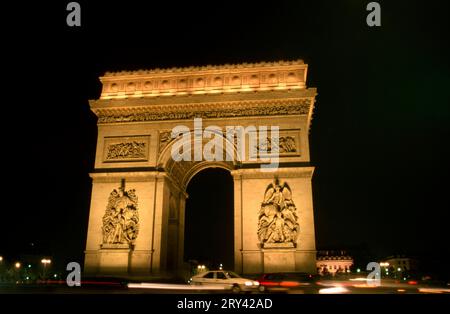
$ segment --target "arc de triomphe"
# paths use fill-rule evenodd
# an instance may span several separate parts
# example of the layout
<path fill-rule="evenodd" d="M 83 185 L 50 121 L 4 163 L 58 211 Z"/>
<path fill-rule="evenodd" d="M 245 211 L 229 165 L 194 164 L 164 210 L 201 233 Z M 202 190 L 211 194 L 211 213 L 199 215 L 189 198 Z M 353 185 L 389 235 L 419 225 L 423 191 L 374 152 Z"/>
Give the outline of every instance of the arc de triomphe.
<path fill-rule="evenodd" d="M 99 274 L 148 274 L 179 270 L 183 265 L 185 203 L 187 196 L 186 187 L 195 174 L 206 168 L 217 167 L 229 170 L 234 180 L 234 249 L 235 271 L 244 274 L 280 271 L 316 272 L 315 259 L 316 253 L 311 180 L 314 169 L 310 164 L 308 136 L 317 89 L 306 87 L 307 65 L 298 61 L 179 68 L 109 73 L 100 78 L 103 85 L 100 99 L 90 101 L 91 110 L 98 116 L 98 136 L 94 171 L 90 174 L 93 182 L 85 258 L 85 272 Z M 213 137 L 223 140 L 223 160 L 200 157 L 178 161 L 173 158 L 174 146 L 192 139 L 180 152 L 196 155 L 195 145 L 206 147 Z M 260 166 L 269 163 L 263 156 L 278 151 L 279 167 L 265 170 Z M 223 135 L 228 126 L 239 126 L 245 131 L 240 143 L 236 134 L 230 137 Z M 264 127 L 279 127 L 278 141 L 257 131 Z M 214 127 L 217 137 L 201 135 L 210 125 Z M 192 131 L 171 135 L 175 128 L 181 126 Z M 220 145 L 211 150 L 215 155 Z M 257 137 L 257 146 L 251 141 Z"/>

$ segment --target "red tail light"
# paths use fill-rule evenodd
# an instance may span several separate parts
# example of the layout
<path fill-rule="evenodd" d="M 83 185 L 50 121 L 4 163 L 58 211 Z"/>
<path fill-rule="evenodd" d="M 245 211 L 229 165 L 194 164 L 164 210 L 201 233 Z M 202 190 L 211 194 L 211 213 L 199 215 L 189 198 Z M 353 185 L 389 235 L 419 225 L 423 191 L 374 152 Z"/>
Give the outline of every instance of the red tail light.
<path fill-rule="evenodd" d="M 263 281 L 259 281 L 260 285 L 265 286 L 277 286 L 278 284 L 277 282 Z"/>
<path fill-rule="evenodd" d="M 296 287 L 300 285 L 298 282 L 290 281 L 284 281 L 280 283 L 280 286 L 285 287 Z"/>

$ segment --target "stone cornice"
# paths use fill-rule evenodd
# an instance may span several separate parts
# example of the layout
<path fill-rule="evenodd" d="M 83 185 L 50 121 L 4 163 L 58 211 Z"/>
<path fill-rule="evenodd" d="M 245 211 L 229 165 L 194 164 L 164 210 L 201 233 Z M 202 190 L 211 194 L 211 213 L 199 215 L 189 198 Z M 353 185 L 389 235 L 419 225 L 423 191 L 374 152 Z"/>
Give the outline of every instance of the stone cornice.
<path fill-rule="evenodd" d="M 145 182 L 154 181 L 156 177 L 163 177 L 167 175 L 162 172 L 152 171 L 144 172 L 116 172 L 94 173 L 89 174 L 92 179 L 94 183 L 120 183 L 120 180 L 124 178 L 129 182 Z"/>
<path fill-rule="evenodd" d="M 162 96 L 151 98 L 147 98 L 111 99 L 106 99 L 90 100 L 89 102 L 92 110 L 103 108 L 134 107 L 139 106 L 175 105 L 204 104 L 209 103 L 213 104 L 233 102 L 237 103 L 245 101 L 256 100 L 256 101 L 267 100 L 314 98 L 317 94 L 316 88 L 307 88 L 309 89 L 278 91 L 276 90 L 266 91 L 244 92 L 235 94 L 229 94 L 225 93 L 221 94 L 191 95 L 181 95 L 169 97 Z"/>
<path fill-rule="evenodd" d="M 273 172 L 264 172 L 259 169 L 239 169 L 231 171 L 231 173 L 235 180 L 238 180 L 242 178 L 251 179 L 269 178 L 273 179 L 276 175 L 281 179 L 288 178 L 311 178 L 313 175 L 315 167 L 310 166 L 306 167 L 284 167 L 280 167 Z"/>
<path fill-rule="evenodd" d="M 123 99 L 132 98 L 205 94 L 230 93 L 237 93 L 247 91 L 284 90 L 306 89 L 307 65 L 300 60 L 296 61 L 265 62 L 249 64 L 245 63 L 234 65 L 208 66 L 150 70 L 132 71 L 125 71 L 112 73 L 108 72 L 100 79 L 103 85 L 100 99 Z"/>

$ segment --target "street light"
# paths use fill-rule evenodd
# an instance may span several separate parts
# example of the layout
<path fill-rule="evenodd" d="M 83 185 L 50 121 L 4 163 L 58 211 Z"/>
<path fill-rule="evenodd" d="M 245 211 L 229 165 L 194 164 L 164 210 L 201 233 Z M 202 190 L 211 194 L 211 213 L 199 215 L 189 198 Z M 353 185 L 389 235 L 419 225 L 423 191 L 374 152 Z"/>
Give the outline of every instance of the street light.
<path fill-rule="evenodd" d="M 49 259 L 42 259 L 41 262 L 42 263 L 44 268 L 43 273 L 43 279 L 47 278 L 46 277 L 46 268 L 48 264 L 51 264 L 51 260 Z"/>
<path fill-rule="evenodd" d="M 15 268 L 19 269 L 21 267 L 21 263 L 20 262 L 16 262 L 15 264 Z"/>
<path fill-rule="evenodd" d="M 4 261 L 3 260 L 3 257 L 1 255 L 0 257 L 0 262 Z"/>

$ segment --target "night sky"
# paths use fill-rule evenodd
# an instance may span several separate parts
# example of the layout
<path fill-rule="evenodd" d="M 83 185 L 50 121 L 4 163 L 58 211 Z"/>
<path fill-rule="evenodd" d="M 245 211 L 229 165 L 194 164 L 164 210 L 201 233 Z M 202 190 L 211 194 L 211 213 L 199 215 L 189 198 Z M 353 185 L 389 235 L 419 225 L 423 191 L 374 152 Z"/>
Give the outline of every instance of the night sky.
<path fill-rule="evenodd" d="M 309 65 L 307 86 L 319 89 L 310 135 L 311 162 L 316 168 L 313 185 L 317 248 L 366 248 L 379 257 L 397 253 L 414 254 L 443 260 L 449 256 L 449 161 L 450 83 L 448 1 L 381 1 L 382 25 L 379 29 L 366 26 L 366 1 L 349 1 L 201 2 L 195 1 L 171 2 L 146 1 L 96 2 L 80 1 L 82 12 L 82 28 L 70 28 L 65 25 L 67 1 L 18 3 L 15 7 L 3 7 L 2 72 L 2 123 L 3 195 L 0 234 L 0 254 L 6 257 L 30 252 L 53 255 L 56 261 L 82 261 L 86 237 L 91 188 L 88 172 L 93 171 L 96 137 L 96 117 L 90 112 L 88 100 L 99 98 L 101 85 L 98 79 L 105 71 L 145 69 L 181 66 L 302 59 Z M 205 221 L 193 219 L 201 226 Z"/>

